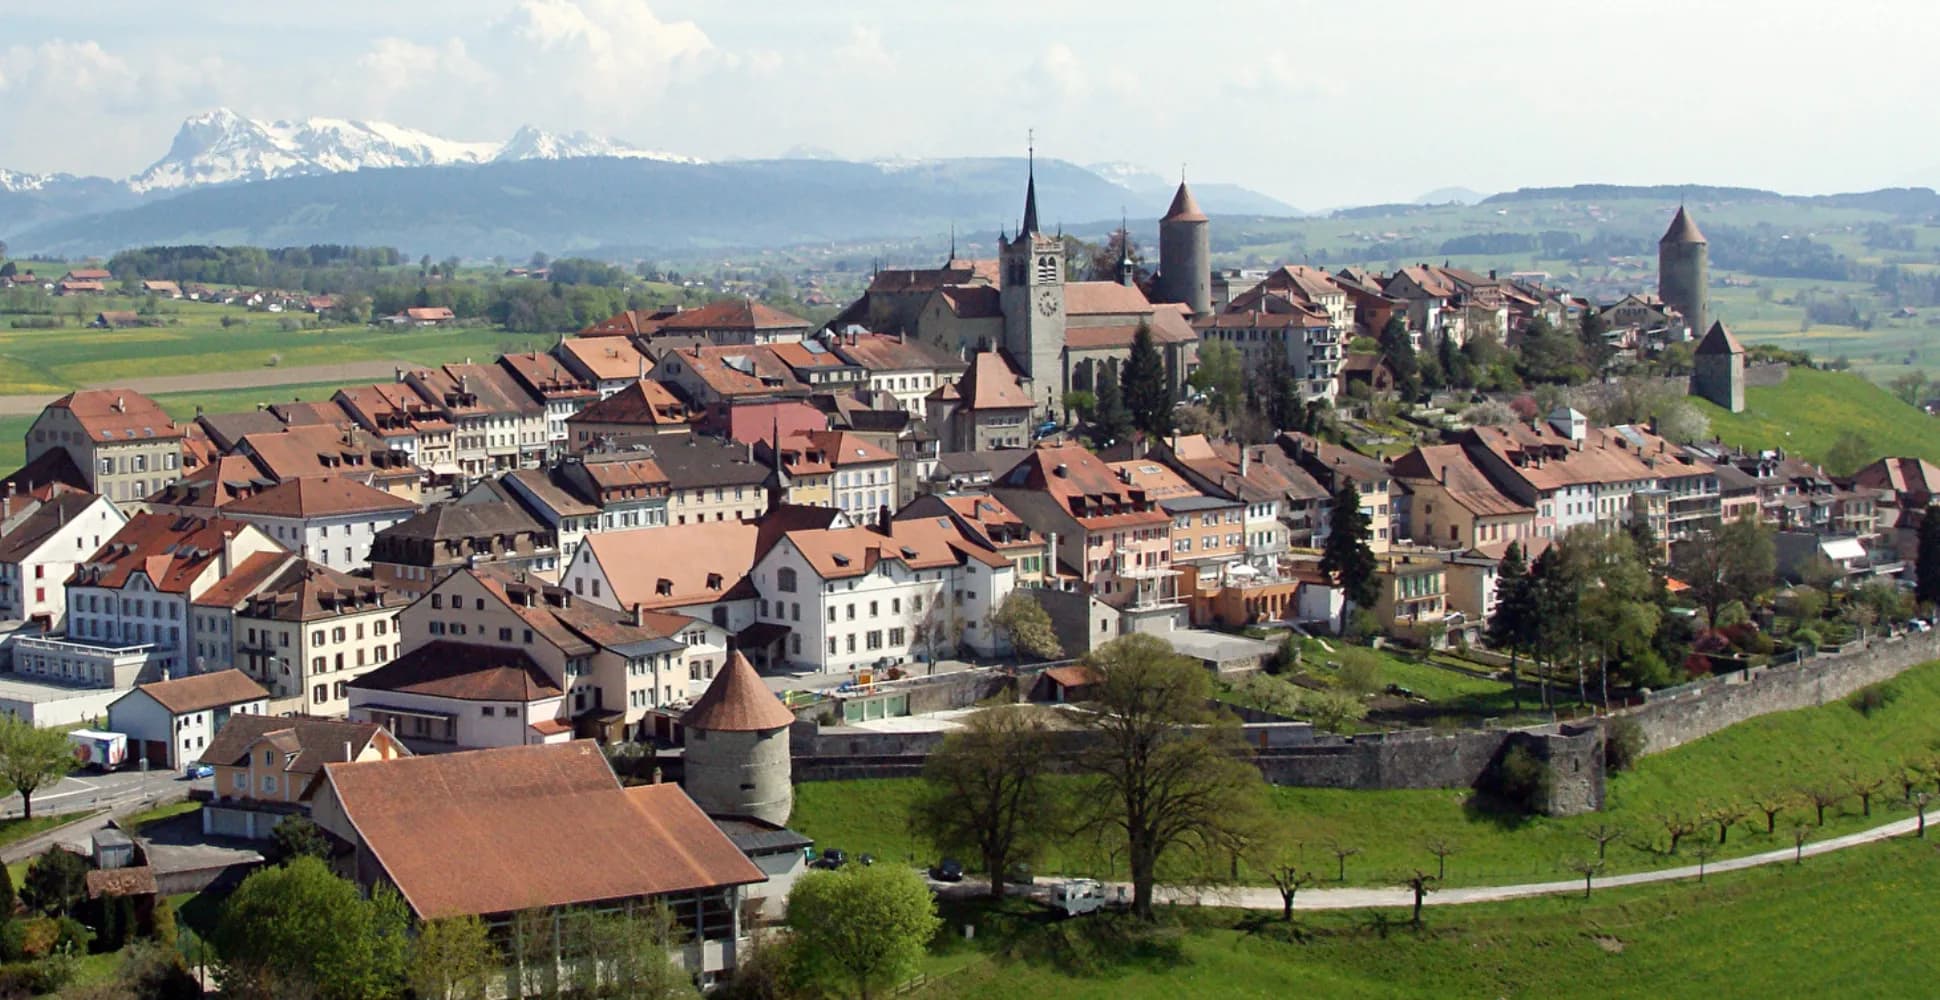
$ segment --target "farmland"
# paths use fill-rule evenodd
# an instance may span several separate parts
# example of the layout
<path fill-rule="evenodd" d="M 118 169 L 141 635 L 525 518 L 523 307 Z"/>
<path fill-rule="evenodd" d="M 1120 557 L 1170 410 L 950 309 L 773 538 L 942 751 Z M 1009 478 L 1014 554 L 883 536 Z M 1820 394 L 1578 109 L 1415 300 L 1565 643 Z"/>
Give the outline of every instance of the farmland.
<path fill-rule="evenodd" d="M 1746 389 L 1746 411 L 1734 415 L 1702 399 L 1692 399 L 1710 417 L 1712 433 L 1728 443 L 1751 449 L 1782 448 L 1815 461 L 1822 461 L 1839 436 L 1850 431 L 1866 442 L 1868 455 L 1914 456 L 1940 462 L 1940 427 L 1932 417 L 1913 408 L 1879 386 L 1851 374 L 1792 367 L 1783 382 L 1774 386 L 1753 386 Z"/>

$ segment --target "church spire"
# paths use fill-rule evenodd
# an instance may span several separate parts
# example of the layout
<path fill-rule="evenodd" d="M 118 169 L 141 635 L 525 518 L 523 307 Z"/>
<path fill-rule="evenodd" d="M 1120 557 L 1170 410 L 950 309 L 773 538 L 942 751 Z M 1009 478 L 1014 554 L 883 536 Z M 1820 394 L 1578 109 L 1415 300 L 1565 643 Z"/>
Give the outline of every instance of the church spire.
<path fill-rule="evenodd" d="M 771 462 L 771 469 L 763 484 L 767 491 L 768 509 L 771 513 L 776 510 L 785 503 L 790 481 L 784 469 L 778 418 L 778 413 L 772 415 Z"/>
<path fill-rule="evenodd" d="M 1020 235 L 1036 235 L 1039 231 L 1034 178 L 1034 136 L 1027 148 L 1027 191 L 1022 225 Z"/>

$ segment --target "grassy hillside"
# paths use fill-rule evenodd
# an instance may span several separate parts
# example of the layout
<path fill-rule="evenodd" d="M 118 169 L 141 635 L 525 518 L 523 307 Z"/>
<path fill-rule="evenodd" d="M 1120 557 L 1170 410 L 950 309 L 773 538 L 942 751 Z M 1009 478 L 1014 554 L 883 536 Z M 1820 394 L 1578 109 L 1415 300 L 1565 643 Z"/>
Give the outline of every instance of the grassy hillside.
<path fill-rule="evenodd" d="M 1663 818 L 1700 816 L 1714 806 L 1735 805 L 1749 813 L 1730 832 L 1720 857 L 1790 846 L 1789 826 L 1813 819 L 1812 810 L 1796 801 L 1778 817 L 1776 834 L 1764 833 L 1764 816 L 1751 808 L 1755 797 L 1819 786 L 1844 787 L 1848 775 L 1888 780 L 1906 760 L 1931 758 L 1935 718 L 1940 718 L 1940 662 L 1915 668 L 1892 682 L 1893 702 L 1867 717 L 1845 702 L 1762 717 L 1640 761 L 1633 771 L 1611 777 L 1604 812 L 1569 818 L 1508 818 L 1476 809 L 1467 790 L 1356 791 L 1318 788 L 1273 788 L 1272 802 L 1300 865 L 1334 876 L 1337 865 L 1327 846 L 1333 838 L 1363 851 L 1348 862 L 1348 883 L 1383 884 L 1399 872 L 1435 862 L 1423 845 L 1433 837 L 1447 838 L 1460 847 L 1448 864 L 1449 883 L 1470 885 L 1567 878 L 1566 862 L 1596 853 L 1585 832 L 1601 823 L 1623 828 L 1625 835 L 1607 848 L 1611 871 L 1647 870 L 1691 863 L 1688 837 L 1679 855 L 1667 854 Z M 873 854 L 885 860 L 926 859 L 932 850 L 909 833 L 906 820 L 917 779 L 801 783 L 791 825 L 824 845 Z M 1895 783 L 1874 797 L 1869 818 L 1855 796 L 1828 810 L 1826 826 L 1814 839 L 1847 833 L 1905 814 Z M 1123 869 L 1066 840 L 1041 860 L 1040 871 L 1124 876 Z"/>
<path fill-rule="evenodd" d="M 1712 420 L 1712 433 L 1727 442 L 1751 449 L 1782 448 L 1820 462 L 1839 435 L 1850 430 L 1868 442 L 1871 454 L 1921 457 L 1940 462 L 1940 423 L 1868 380 L 1849 373 L 1794 368 L 1780 386 L 1748 388 L 1744 413 L 1733 414 L 1702 400 L 1695 400 Z"/>
<path fill-rule="evenodd" d="M 1806 860 L 1803 866 L 1778 865 L 1691 882 L 1597 892 L 1589 899 L 1567 897 L 1428 910 L 1423 929 L 1408 928 L 1404 911 L 1300 914 L 1290 926 L 1273 916 L 1222 911 L 1166 914 L 1163 930 L 1144 931 L 1113 915 L 1054 924 L 1013 908 L 1005 914 L 981 915 L 973 942 L 965 943 L 954 925 L 941 935 L 929 965 L 939 980 L 918 995 L 942 998 L 1011 995 L 1110 1000 L 1196 996 L 1245 997 L 1542 997 L 1884 996 L 1920 993 L 1940 968 L 1940 957 L 1923 944 L 1934 924 L 1926 899 L 1940 889 L 1940 868 L 1926 842 L 1899 841 Z"/>

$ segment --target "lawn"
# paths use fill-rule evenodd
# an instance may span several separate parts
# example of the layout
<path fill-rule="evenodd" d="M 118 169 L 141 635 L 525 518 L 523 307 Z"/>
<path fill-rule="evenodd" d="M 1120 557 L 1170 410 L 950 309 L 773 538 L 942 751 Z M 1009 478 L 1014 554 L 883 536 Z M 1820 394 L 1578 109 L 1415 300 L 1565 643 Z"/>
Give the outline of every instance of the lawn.
<path fill-rule="evenodd" d="M 16 818 L 0 820 L 0 845 L 11 844 L 37 835 L 52 829 L 93 815 L 93 812 L 84 812 L 37 816 L 31 819 Z"/>
<path fill-rule="evenodd" d="M 1711 420 L 1712 433 L 1728 443 L 1751 449 L 1781 448 L 1819 462 L 1842 433 L 1852 430 L 1867 442 L 1870 454 L 1918 457 L 1940 462 L 1940 423 L 1865 379 L 1849 373 L 1794 368 L 1779 386 L 1747 388 L 1745 412 L 1733 415 L 1703 400 L 1695 400 Z"/>
<path fill-rule="evenodd" d="M 199 811 L 202 803 L 190 800 L 164 804 L 121 818 L 118 823 L 122 829 L 131 833 L 138 833 L 145 825 Z"/>
<path fill-rule="evenodd" d="M 1188 997 L 1542 997 L 1885 996 L 1918 994 L 1940 969 L 1940 959 L 1926 943 L 1935 924 L 1925 901 L 1940 890 L 1940 865 L 1925 842 L 1899 841 L 1808 859 L 1803 866 L 1778 865 L 1688 882 L 1595 892 L 1590 899 L 1573 896 L 1427 910 L 1423 929 L 1409 927 L 1405 911 L 1301 913 L 1290 926 L 1273 915 L 1232 911 L 1165 912 L 1158 932 L 1131 928 L 1127 917 L 1099 916 L 1058 924 L 1024 915 L 1014 903 L 1002 913 L 957 913 L 926 962 L 935 982 L 915 995 L 941 998 L 1009 995 L 1111 1000 Z M 972 942 L 963 942 L 960 924 L 974 919 L 980 926 Z"/>
<path fill-rule="evenodd" d="M 1691 863 L 1690 850 L 1700 839 L 1716 840 L 1716 829 L 1686 838 L 1679 855 L 1668 854 L 1662 817 L 1699 815 L 1716 806 L 1738 806 L 1749 814 L 1731 828 L 1718 856 L 1733 856 L 1791 845 L 1790 826 L 1813 819 L 1812 809 L 1793 801 L 1778 817 L 1776 834 L 1764 833 L 1764 816 L 1753 809 L 1753 797 L 1843 783 L 1848 775 L 1885 780 L 1909 759 L 1931 758 L 1940 710 L 1940 662 L 1915 668 L 1891 683 L 1895 698 L 1868 718 L 1846 702 L 1761 717 L 1667 752 L 1644 757 L 1633 771 L 1610 777 L 1604 812 L 1568 818 L 1510 818 L 1479 808 L 1467 790 L 1363 791 L 1278 787 L 1269 790 L 1289 850 L 1301 867 L 1334 876 L 1338 869 L 1328 841 L 1361 849 L 1346 866 L 1349 884 L 1390 884 L 1397 874 L 1436 861 L 1423 847 L 1430 838 L 1446 838 L 1459 848 L 1448 860 L 1449 884 L 1488 884 L 1569 877 L 1565 863 L 1597 851 L 1585 833 L 1601 823 L 1621 828 L 1626 834 L 1607 848 L 1610 871 L 1639 871 Z M 800 783 L 791 825 L 825 845 L 894 860 L 928 858 L 932 852 L 906 829 L 909 803 L 920 783 L 915 779 Z M 1855 796 L 1828 809 L 1825 828 L 1813 830 L 1814 840 L 1850 832 L 1908 814 L 1895 783 L 1875 794 L 1869 818 Z M 1100 861 L 1068 838 L 1041 859 L 1041 872 L 1123 876 L 1122 866 Z M 1241 874 L 1256 883 L 1261 874 Z"/>

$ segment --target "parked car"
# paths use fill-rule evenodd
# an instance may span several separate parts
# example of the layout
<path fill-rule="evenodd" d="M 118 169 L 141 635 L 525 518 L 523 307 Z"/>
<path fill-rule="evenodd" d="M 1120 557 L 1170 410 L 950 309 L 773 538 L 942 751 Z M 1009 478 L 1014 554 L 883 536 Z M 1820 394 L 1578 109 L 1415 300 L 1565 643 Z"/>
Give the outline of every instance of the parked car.
<path fill-rule="evenodd" d="M 1024 862 L 1014 862 L 1006 868 L 1005 875 L 1006 884 L 1026 886 L 1035 884 L 1034 873 L 1031 866 Z"/>
<path fill-rule="evenodd" d="M 858 863 L 865 867 L 873 866 L 876 860 L 873 854 L 865 852 L 859 855 L 857 859 Z"/>
<path fill-rule="evenodd" d="M 213 767 L 203 763 L 191 763 L 184 768 L 184 778 L 190 780 L 211 777 L 214 773 Z"/>
<path fill-rule="evenodd" d="M 812 867 L 823 869 L 837 869 L 846 864 L 848 859 L 846 854 L 841 848 L 826 848 L 812 863 Z"/>
<path fill-rule="evenodd" d="M 937 881 L 956 883 L 962 880 L 964 876 L 964 867 L 959 859 L 944 857 L 930 869 L 930 877 Z"/>

